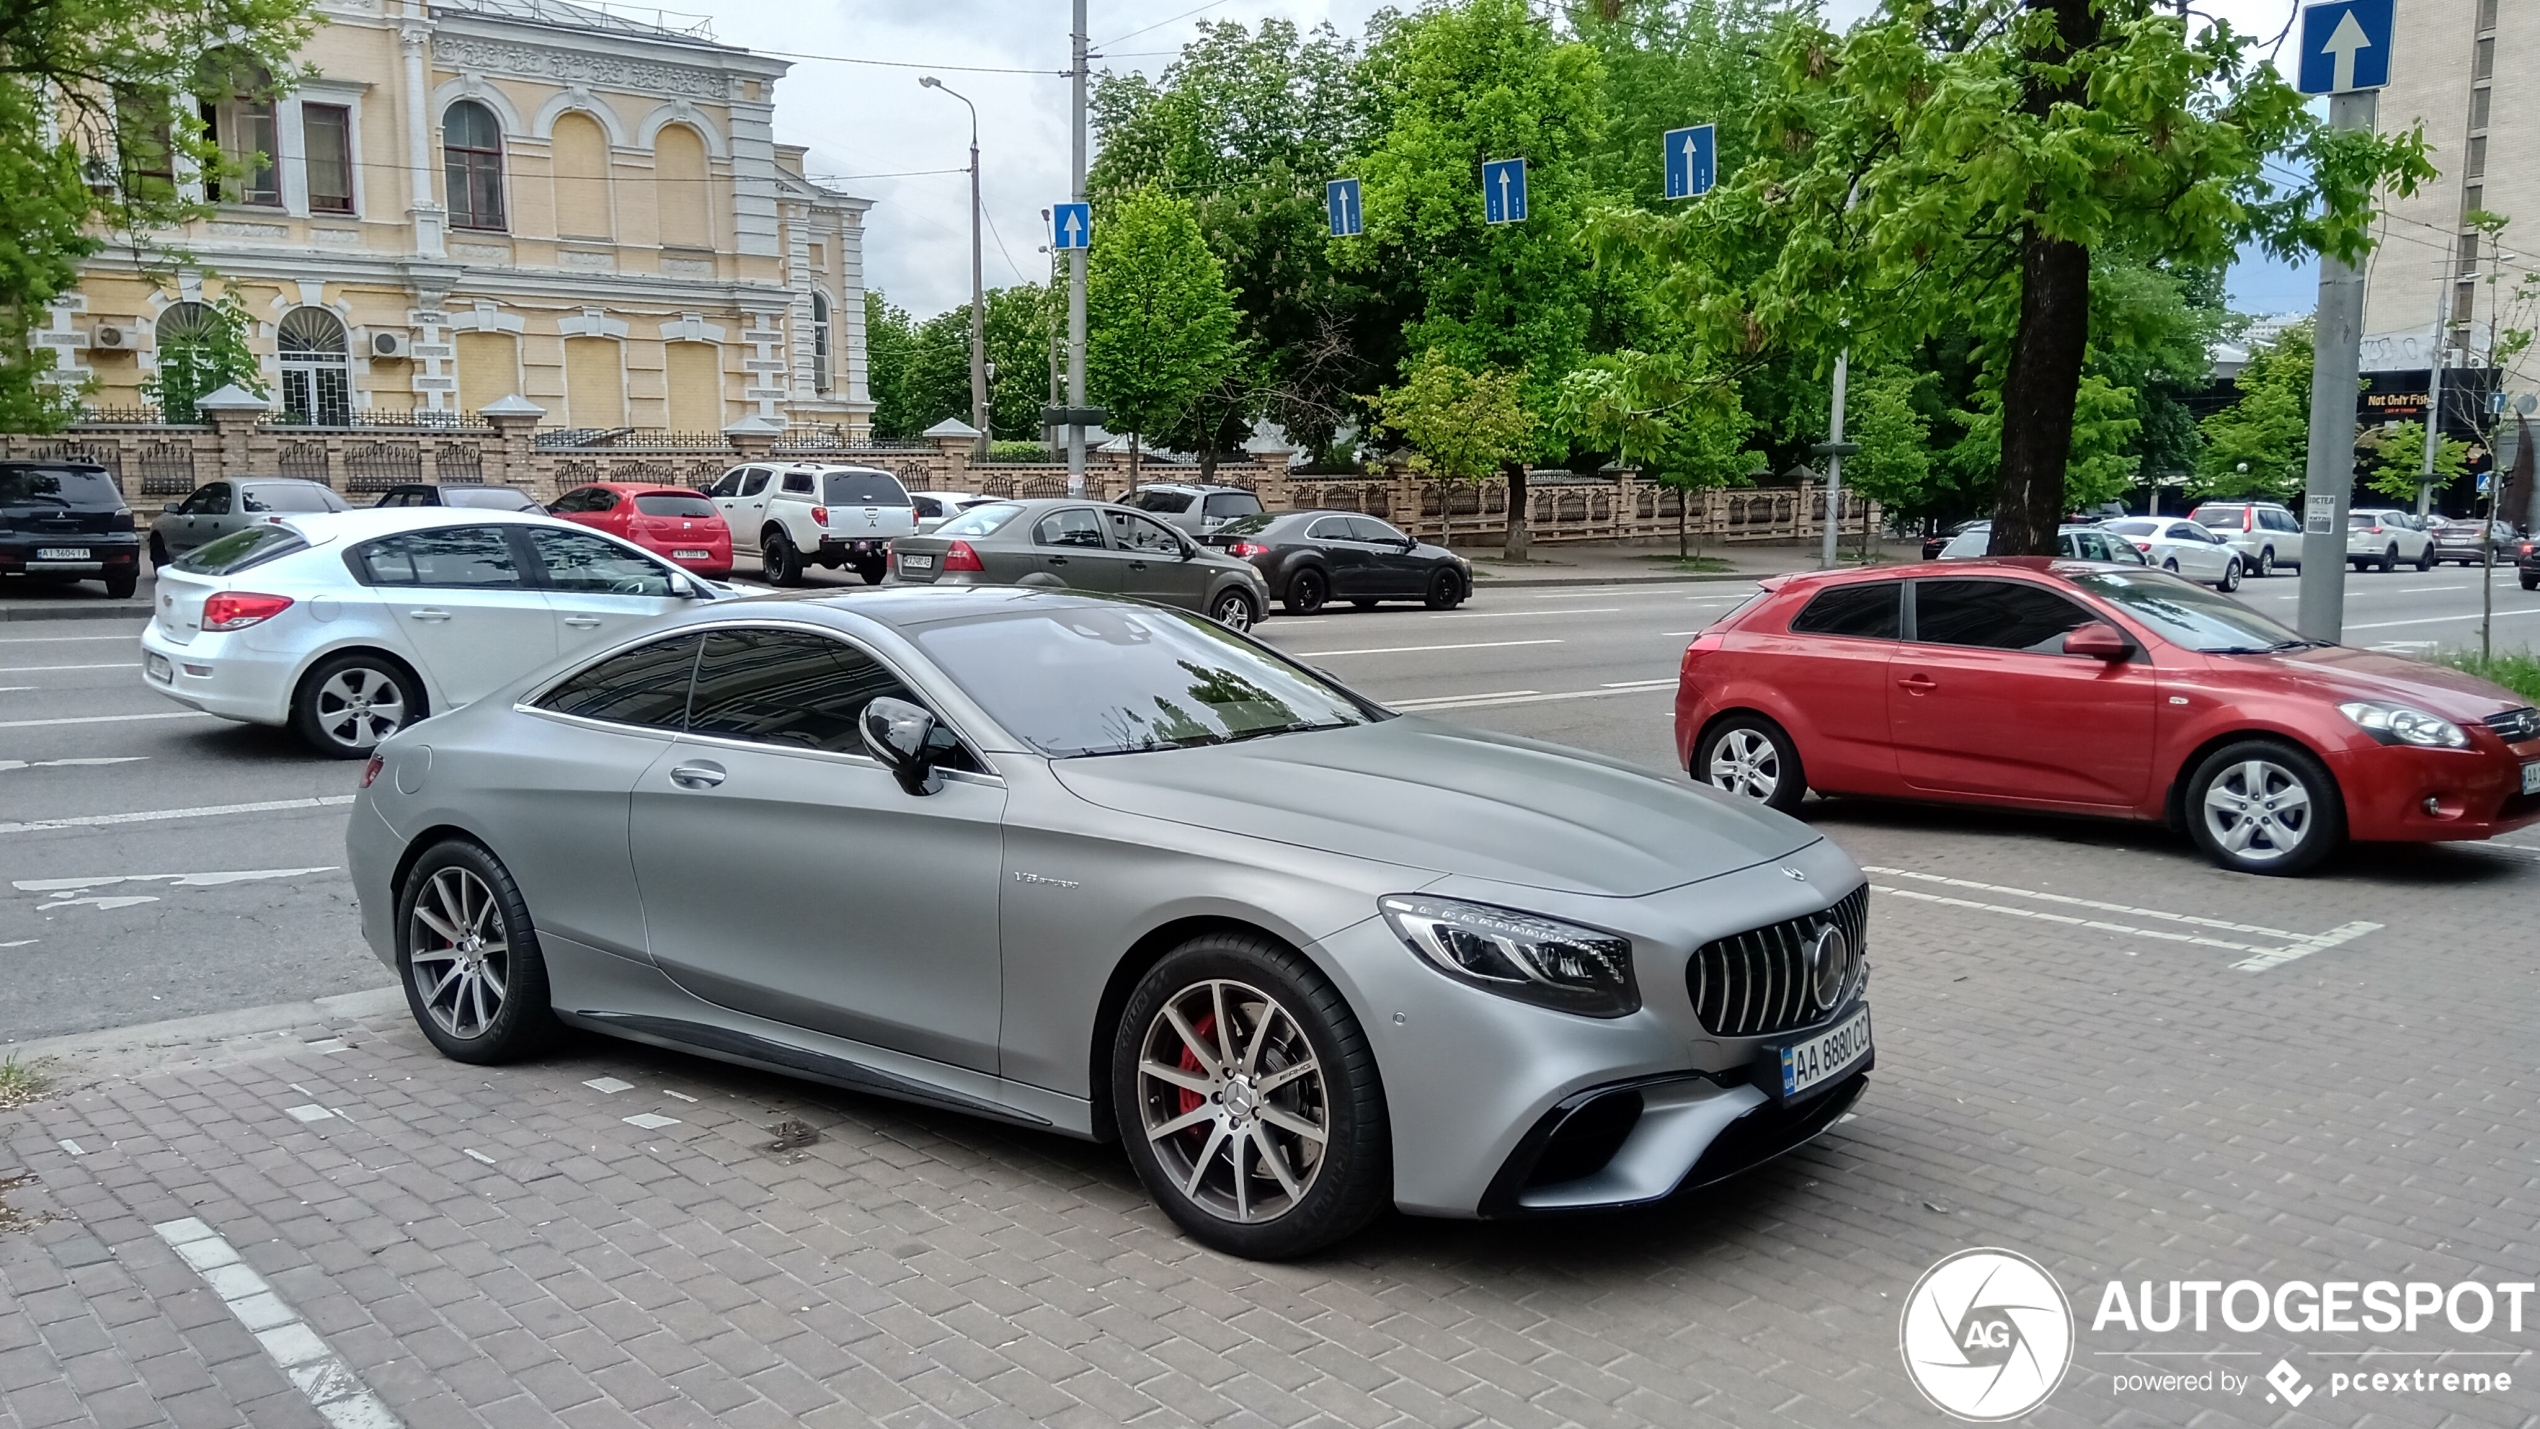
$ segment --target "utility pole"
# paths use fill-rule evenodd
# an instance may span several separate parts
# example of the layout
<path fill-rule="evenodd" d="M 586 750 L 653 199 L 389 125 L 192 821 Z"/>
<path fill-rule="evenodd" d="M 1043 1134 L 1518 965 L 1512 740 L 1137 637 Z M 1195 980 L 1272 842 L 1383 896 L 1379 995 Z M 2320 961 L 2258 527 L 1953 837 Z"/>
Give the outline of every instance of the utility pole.
<path fill-rule="evenodd" d="M 984 464 L 990 453 L 987 376 L 985 359 L 983 270 L 981 232 L 983 210 L 982 206 L 978 123 L 974 104 L 931 74 L 920 78 L 920 85 L 940 91 L 963 102 L 971 117 L 969 168 L 972 202 L 971 223 L 972 293 L 970 317 L 970 378 L 972 405 L 972 425 L 977 431 L 976 456 Z"/>
<path fill-rule="evenodd" d="M 2334 643 L 2341 639 L 2346 574 L 2346 514 L 2354 482 L 2355 413 L 2364 289 L 2363 273 L 2331 254 L 2322 253 L 2307 460 L 2297 630 L 2306 639 Z M 2330 127 L 2337 130 L 2369 131 L 2374 126 L 2377 91 L 2348 89 L 2330 93 Z M 2351 79 L 2351 50 L 2344 77 Z"/>
<path fill-rule="evenodd" d="M 1071 202 L 1086 202 L 1088 50 L 1088 0 L 1073 0 L 1071 47 Z M 1068 335 L 1068 406 L 1081 410 L 1086 404 L 1086 298 L 1087 252 L 1079 247 L 1069 252 Z M 1086 483 L 1086 432 L 1081 420 L 1068 424 L 1068 489 L 1071 497 L 1083 497 Z"/>
<path fill-rule="evenodd" d="M 1838 564 L 1838 532 L 1842 500 L 1841 466 L 1847 447 L 1843 435 L 1848 377 L 1848 348 L 1838 354 L 1832 378 L 1829 440 L 1823 449 L 1827 457 L 1826 508 L 1821 540 L 1821 564 L 1826 569 L 1835 569 Z"/>
<path fill-rule="evenodd" d="M 2440 446 L 2444 367 L 2449 346 L 2448 317 L 2451 286 L 2448 261 L 2438 261 L 2438 280 L 2427 398 L 2423 418 L 2425 426 L 2420 487 L 2416 513 L 2420 518 L 2428 515 Z"/>

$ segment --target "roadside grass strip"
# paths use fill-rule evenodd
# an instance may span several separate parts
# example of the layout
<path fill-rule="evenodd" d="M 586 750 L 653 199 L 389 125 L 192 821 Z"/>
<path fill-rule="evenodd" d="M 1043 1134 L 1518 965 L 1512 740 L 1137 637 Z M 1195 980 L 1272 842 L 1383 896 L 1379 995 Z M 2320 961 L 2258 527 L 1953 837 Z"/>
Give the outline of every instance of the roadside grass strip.
<path fill-rule="evenodd" d="M 1885 884 L 1872 884 L 1875 891 L 1904 899 L 2165 942 L 2214 948 L 2246 955 L 2228 966 L 2236 971 L 2261 972 L 2349 942 L 2384 927 L 2374 922 L 2351 922 L 2315 935 L 2224 920 L 1880 866 L 1863 865 L 1864 871 L 1874 876 L 2019 898 L 2036 902 L 2179 925 L 2178 929 L 2142 926 L 2086 916 L 1999 904 Z M 2263 943 L 2224 938 L 2185 929 L 2208 929 L 2269 940 Z"/>
<path fill-rule="evenodd" d="M 403 1421 L 372 1393 L 319 1334 L 242 1259 L 232 1245 L 200 1219 L 191 1217 L 155 1225 L 152 1229 L 194 1269 L 293 1384 L 333 1429 L 402 1429 Z"/>

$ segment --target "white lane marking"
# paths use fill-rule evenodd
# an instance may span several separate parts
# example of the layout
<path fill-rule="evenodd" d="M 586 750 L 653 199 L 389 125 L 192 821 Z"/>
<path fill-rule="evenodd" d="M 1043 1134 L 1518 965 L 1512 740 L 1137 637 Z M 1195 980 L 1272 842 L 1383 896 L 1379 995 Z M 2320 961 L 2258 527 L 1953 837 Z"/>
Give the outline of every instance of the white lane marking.
<path fill-rule="evenodd" d="M 37 905 L 36 911 L 44 911 L 77 906 L 92 906 L 104 912 L 161 900 L 155 895 L 125 896 L 73 897 Z"/>
<path fill-rule="evenodd" d="M 1464 696 L 1446 696 L 1421 699 L 1388 701 L 1390 708 L 1416 708 L 1432 704 L 1468 699 L 1493 700 L 1537 695 L 1538 691 L 1529 689 Z"/>
<path fill-rule="evenodd" d="M 17 880 L 11 886 L 22 892 L 53 893 L 85 895 L 89 889 L 136 882 L 163 883 L 173 887 L 215 887 L 244 882 L 297 877 L 334 870 L 334 866 L 320 867 L 214 872 L 187 874 L 156 874 Z M 154 895 L 118 895 L 110 896 L 71 896 L 37 905 L 37 912 L 72 906 L 91 905 L 106 910 L 160 900 Z"/>
<path fill-rule="evenodd" d="M 23 728 L 159 720 L 183 718 L 206 718 L 215 717 L 201 711 L 186 710 L 180 711 L 140 714 L 81 716 L 9 721 L 0 721 L 0 728 Z"/>
<path fill-rule="evenodd" d="M 604 1094 L 612 1094 L 633 1089 L 634 1084 L 617 1078 L 607 1076 L 588 1080 L 582 1084 Z"/>
<path fill-rule="evenodd" d="M 1519 610 L 1472 612 L 1451 612 L 1428 615 L 1428 619 L 1509 618 L 1516 617 L 1565 617 L 1578 615 L 1608 613 L 1623 613 L 1620 607 L 1606 608 Z"/>
<path fill-rule="evenodd" d="M 2234 970 L 2261 972 L 2341 944 L 2380 929 L 2382 925 L 2370 922 L 2351 922 L 2324 934 L 2311 936 L 2302 942 L 2271 950 L 2260 950 L 2251 956 L 2230 965 Z"/>
<path fill-rule="evenodd" d="M 121 756 L 117 757 L 84 757 L 29 761 L 10 759 L 0 759 L 0 773 L 30 768 L 105 766 L 131 762 L 145 762 L 150 756 Z"/>
<path fill-rule="evenodd" d="M 493 1166 L 497 1164 L 495 1159 L 473 1148 L 462 1148 L 465 1155 L 474 1160 L 488 1166 Z"/>
<path fill-rule="evenodd" d="M 199 1219 L 190 1217 L 155 1225 L 152 1229 L 186 1261 L 253 1335 L 271 1359 L 333 1429 L 402 1429 L 403 1421 L 378 1399 L 324 1340 L 265 1280 L 243 1261 L 228 1241 Z"/>
<path fill-rule="evenodd" d="M 0 693 L 32 691 L 40 687 L 32 686 L 0 686 Z"/>
<path fill-rule="evenodd" d="M 109 634 L 51 637 L 0 637 L 0 644 L 33 643 L 67 643 L 113 641 L 130 641 L 137 638 L 139 632 L 124 632 Z"/>
<path fill-rule="evenodd" d="M 20 939 L 0 943 L 0 949 L 7 949 L 32 945 L 40 941 L 39 939 Z"/>
<path fill-rule="evenodd" d="M 681 1124 L 679 1120 L 648 1112 L 622 1118 L 624 1123 L 646 1130 L 656 1130 L 670 1126 Z"/>
<path fill-rule="evenodd" d="M 1618 691 L 1623 690 L 1646 689 L 1675 686 L 1680 682 L 1674 676 L 1669 678 L 1619 682 L 1608 682 L 1601 685 L 1601 689 Z"/>
<path fill-rule="evenodd" d="M 27 673 L 74 671 L 87 670 L 140 668 L 140 662 L 115 662 L 111 663 L 77 664 L 29 667 L 0 667 L 0 675 L 15 675 Z"/>
<path fill-rule="evenodd" d="M 2260 972 L 2348 942 L 2384 927 L 2374 922 L 2351 922 L 2315 935 L 2260 926 L 1885 867 L 1864 866 L 1864 871 L 1882 877 L 1900 878 L 2069 906 L 2282 940 L 2278 946 L 2265 946 L 2203 935 L 1966 899 L 1877 883 L 1874 889 L 1899 898 L 2162 941 L 2218 948 L 2248 955 L 2229 965 L 2233 970 Z"/>
<path fill-rule="evenodd" d="M 1283 651 L 1294 658 L 1306 659 L 1399 653 L 1411 653 L 1533 646 L 1566 643 L 1558 637 L 1526 640 L 1458 643 L 1316 651 Z"/>
<path fill-rule="evenodd" d="M 0 823 L 0 835 L 72 828 L 116 825 L 349 805 L 355 796 L 343 795 L 263 801 L 237 804 L 80 816 Z"/>
<path fill-rule="evenodd" d="M 2441 623 L 2477 622 L 2481 617 L 2478 612 L 2466 612 L 2457 615 L 2345 625 L 2344 629 L 2349 631 L 2378 629 Z M 2494 619 L 2540 614 L 2540 609 L 2495 610 Z"/>
<path fill-rule="evenodd" d="M 2301 939 L 2313 936 L 2274 928 L 2115 903 L 1880 866 L 1863 865 L 1863 871 L 1880 876 L 1906 879 L 1978 892 L 1993 893 L 2070 906 L 2279 939 Z"/>
<path fill-rule="evenodd" d="M 2185 933 L 2143 928 L 2101 920 L 1982 902 L 1873 883 L 1873 889 L 1886 895 L 1945 906 L 1995 913 L 2020 918 L 2159 940 L 2199 945 L 2252 954 L 2266 951 L 2249 944 Z"/>
<path fill-rule="evenodd" d="M 1525 691 L 1486 695 L 1447 697 L 1386 702 L 1391 708 L 1418 713 L 1438 710 L 1572 700 L 1608 696 L 1651 693 L 1675 687 L 1675 680 L 1660 682 L 1636 683 L 1586 690 L 1546 693 Z"/>

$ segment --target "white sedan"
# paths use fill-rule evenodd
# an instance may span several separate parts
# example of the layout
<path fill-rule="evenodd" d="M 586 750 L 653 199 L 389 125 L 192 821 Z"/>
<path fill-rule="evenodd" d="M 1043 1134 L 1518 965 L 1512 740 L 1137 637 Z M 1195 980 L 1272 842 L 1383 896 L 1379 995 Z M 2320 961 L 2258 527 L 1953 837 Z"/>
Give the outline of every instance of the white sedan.
<path fill-rule="evenodd" d="M 561 655 L 688 605 L 731 593 L 622 540 L 541 514 L 426 507 L 296 515 L 220 537 L 159 571 L 154 617 L 142 636 L 145 682 L 186 706 L 233 720 L 293 728 L 319 752 L 363 758 L 386 736 L 426 715 L 452 710 Z"/>
<path fill-rule="evenodd" d="M 2196 581 L 2209 583 L 2226 592 L 2238 589 L 2245 569 L 2239 554 L 2226 540 L 2191 519 L 2165 517 L 2130 517 L 2104 522 L 2101 529 L 2121 536 L 2133 544 L 2149 564 Z"/>

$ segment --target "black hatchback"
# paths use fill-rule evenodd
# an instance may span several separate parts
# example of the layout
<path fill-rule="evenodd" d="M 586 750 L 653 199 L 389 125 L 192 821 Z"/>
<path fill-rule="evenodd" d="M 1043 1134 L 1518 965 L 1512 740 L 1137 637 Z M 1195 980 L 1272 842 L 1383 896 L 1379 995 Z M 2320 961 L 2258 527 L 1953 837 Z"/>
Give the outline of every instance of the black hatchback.
<path fill-rule="evenodd" d="M 1313 614 L 1331 600 L 1345 600 L 1364 610 L 1386 600 L 1419 600 L 1432 609 L 1452 609 L 1470 596 L 1472 577 L 1470 562 L 1440 546 L 1423 543 L 1378 518 L 1349 512 L 1313 510 L 1240 516 L 1209 532 L 1202 540 L 1250 562 L 1262 573 L 1273 595 L 1291 615 Z"/>
<path fill-rule="evenodd" d="M 0 575 L 44 582 L 102 581 L 110 598 L 130 598 L 138 587 L 141 548 L 133 516 L 113 476 L 102 466 L 80 463 L 0 460 Z"/>

